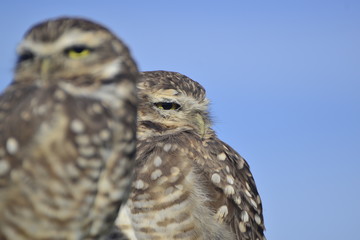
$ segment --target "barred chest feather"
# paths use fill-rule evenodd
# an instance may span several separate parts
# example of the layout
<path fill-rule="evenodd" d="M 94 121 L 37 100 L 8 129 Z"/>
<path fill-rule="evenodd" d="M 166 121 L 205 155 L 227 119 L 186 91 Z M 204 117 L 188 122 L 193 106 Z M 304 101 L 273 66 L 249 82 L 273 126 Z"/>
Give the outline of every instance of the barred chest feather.
<path fill-rule="evenodd" d="M 140 165 L 137 170 L 137 174 L 136 179 L 133 184 L 133 189 L 129 200 L 125 209 L 123 209 L 119 219 L 121 219 L 120 228 L 127 234 L 130 239 L 198 239 L 234 239 L 232 235 L 225 226 L 216 222 L 213 211 L 208 207 L 208 195 L 202 182 L 204 182 L 196 167 L 192 158 L 196 155 L 194 152 L 190 153 L 188 148 L 181 148 L 186 139 L 172 138 L 160 140 L 158 139 L 151 144 L 145 141 L 141 141 L 138 154 L 138 161 Z M 126 223 L 126 214 L 130 215 L 131 220 Z"/>

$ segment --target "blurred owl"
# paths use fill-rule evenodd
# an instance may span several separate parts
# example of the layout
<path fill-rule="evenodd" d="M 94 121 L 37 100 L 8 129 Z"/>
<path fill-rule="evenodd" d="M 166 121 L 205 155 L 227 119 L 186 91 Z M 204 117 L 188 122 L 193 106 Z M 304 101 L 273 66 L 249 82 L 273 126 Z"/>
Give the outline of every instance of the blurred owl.
<path fill-rule="evenodd" d="M 237 152 L 228 145 L 217 138 L 216 133 L 212 130 L 208 110 L 208 101 L 206 97 L 204 88 L 198 83 L 179 73 L 162 71 L 142 72 L 138 86 L 139 92 L 138 125 L 137 163 L 132 191 L 128 202 L 119 215 L 117 226 L 131 239 L 157 239 L 161 240 L 180 239 L 204 239 L 219 240 L 242 239 L 261 240 L 265 239 L 262 205 L 255 183 L 247 163 Z"/>
<path fill-rule="evenodd" d="M 134 164 L 136 141 L 136 115 L 137 99 L 136 94 L 137 68 L 126 46 L 112 33 L 104 27 L 88 20 L 76 18 L 60 18 L 39 23 L 27 32 L 18 48 L 18 58 L 13 82 L 0 97 L 0 240 L 38 239 L 57 239 L 61 240 L 100 239 L 109 231 L 113 224 L 120 206 L 128 197 Z"/>

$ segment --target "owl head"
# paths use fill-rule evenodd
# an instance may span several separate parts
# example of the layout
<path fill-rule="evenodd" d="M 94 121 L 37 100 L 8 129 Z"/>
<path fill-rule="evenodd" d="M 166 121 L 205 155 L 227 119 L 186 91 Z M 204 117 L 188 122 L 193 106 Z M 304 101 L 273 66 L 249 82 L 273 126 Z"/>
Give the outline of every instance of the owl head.
<path fill-rule="evenodd" d="M 35 84 L 42 86 L 47 86 L 56 84 L 60 81 L 64 81 L 69 82 L 77 86 L 88 86 L 110 82 L 118 77 L 118 75 L 133 75 L 136 71 L 136 66 L 129 56 L 129 52 L 126 46 L 111 32 L 105 27 L 91 21 L 85 19 L 75 18 L 59 18 L 40 23 L 32 27 L 25 35 L 17 50 L 17 62 L 15 71 L 15 82 Z"/>
<path fill-rule="evenodd" d="M 175 72 L 161 71 L 151 71 L 147 72 L 142 72 L 138 86 L 139 96 L 139 108 L 138 112 L 139 132 L 140 139 L 142 134 L 142 129 L 152 129 L 152 134 L 161 134 L 172 133 L 175 131 L 191 130 L 196 132 L 199 136 L 203 136 L 211 124 L 208 111 L 208 106 L 209 102 L 206 96 L 205 90 L 200 84 L 184 75 Z"/>

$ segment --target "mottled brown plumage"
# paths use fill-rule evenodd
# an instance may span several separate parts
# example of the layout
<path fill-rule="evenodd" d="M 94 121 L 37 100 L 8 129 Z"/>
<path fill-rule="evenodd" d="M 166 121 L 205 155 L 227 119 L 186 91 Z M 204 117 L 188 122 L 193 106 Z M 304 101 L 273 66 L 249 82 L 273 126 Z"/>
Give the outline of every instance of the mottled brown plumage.
<path fill-rule="evenodd" d="M 5 240 L 23 239 L 32 240 L 58 239 L 64 240 L 103 239 L 113 225 L 117 211 L 128 196 L 134 162 L 136 129 L 136 81 L 138 77 L 137 68 L 127 48 L 117 37 L 104 27 L 88 20 L 73 18 L 59 18 L 38 24 L 28 31 L 18 48 L 18 59 L 14 80 L 0 97 L 0 239 Z"/>
<path fill-rule="evenodd" d="M 208 110 L 208 101 L 205 95 L 205 91 L 200 84 L 179 73 L 160 71 L 142 73 L 139 84 L 138 137 L 136 177 L 133 184 L 133 189 L 126 207 L 120 211 L 118 226 L 128 235 L 129 239 L 200 239 L 209 240 L 242 239 L 261 240 L 265 239 L 262 206 L 261 200 L 247 162 L 231 147 L 217 138 L 216 133 L 212 130 Z"/>

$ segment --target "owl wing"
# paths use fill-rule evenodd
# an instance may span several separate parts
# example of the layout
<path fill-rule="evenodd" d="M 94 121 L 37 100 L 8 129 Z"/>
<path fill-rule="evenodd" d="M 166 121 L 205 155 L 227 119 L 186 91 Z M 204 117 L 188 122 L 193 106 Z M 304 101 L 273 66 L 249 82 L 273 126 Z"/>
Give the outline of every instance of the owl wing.
<path fill-rule="evenodd" d="M 224 222 L 229 225 L 231 229 L 235 234 L 238 240 L 243 239 L 264 239 L 264 227 L 261 201 L 252 175 L 248 164 L 235 150 L 225 143 L 220 140 L 214 135 L 211 139 L 203 143 L 207 152 L 203 153 L 204 159 L 204 165 L 203 170 L 207 178 L 211 182 L 213 187 L 209 187 L 210 194 L 214 197 L 213 207 L 216 212 L 215 216 L 220 222 Z"/>
<path fill-rule="evenodd" d="M 30 111 L 25 111 L 26 106 L 30 105 L 31 97 L 36 90 L 35 87 L 24 87 L 14 84 L 8 87 L 0 97 L 0 142 L 1 146 L 0 151 L 0 187 L 1 191 L 5 191 L 11 184 L 11 173 L 16 169 L 21 168 L 22 160 L 17 157 L 23 151 L 23 147 L 28 138 L 36 132 L 35 126 L 37 122 L 31 119 Z M 5 197 L 5 194 L 0 194 L 0 196 Z"/>
<path fill-rule="evenodd" d="M 132 138 L 126 139 L 119 137 L 125 135 L 125 129 L 120 119 L 115 119 L 112 113 L 101 101 L 84 97 L 76 97 L 69 94 L 58 87 L 46 89 L 41 89 L 35 86 L 23 86 L 15 84 L 9 87 L 0 97 L 0 143 L 2 147 L 0 154 L 0 215 L 11 217 L 0 217 L 1 225 L 4 229 L 8 225 L 16 225 L 18 220 L 27 221 L 27 225 L 18 225 L 24 233 L 39 228 L 43 238 L 57 236 L 69 236 L 73 234 L 100 237 L 97 235 L 109 229 L 114 220 L 121 201 L 126 194 L 130 180 L 121 178 L 129 175 L 130 159 L 134 152 L 134 142 Z"/>

